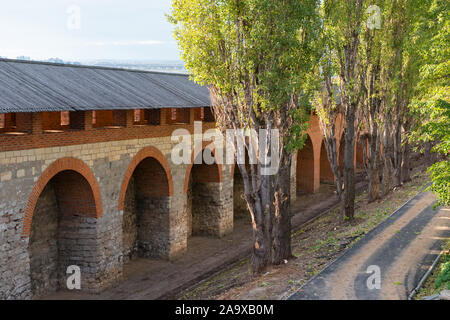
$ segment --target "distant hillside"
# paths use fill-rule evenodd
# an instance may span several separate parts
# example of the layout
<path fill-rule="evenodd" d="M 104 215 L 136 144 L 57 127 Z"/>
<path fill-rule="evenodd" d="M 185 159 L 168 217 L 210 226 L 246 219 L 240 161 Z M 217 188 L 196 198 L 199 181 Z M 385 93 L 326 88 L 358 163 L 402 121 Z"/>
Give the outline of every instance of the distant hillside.
<path fill-rule="evenodd" d="M 128 60 L 124 61 L 120 60 L 88 60 L 83 62 L 84 64 L 96 66 L 111 67 L 142 70 L 153 71 L 169 72 L 178 73 L 187 73 L 187 72 L 182 61 L 151 61 L 153 60 L 145 61 L 136 61 Z"/>
<path fill-rule="evenodd" d="M 142 60 L 138 61 L 130 60 L 110 60 L 106 59 L 102 60 L 82 60 L 81 62 L 75 61 L 66 61 L 57 57 L 44 60 L 38 60 L 45 62 L 67 64 L 79 65 L 81 64 L 85 65 L 118 68 L 133 69 L 138 70 L 153 71 L 168 72 L 177 73 L 181 73 L 185 74 L 187 72 L 182 61 L 170 60 L 163 61 L 155 60 Z M 20 56 L 15 59 L 21 60 L 25 60 L 30 61 L 35 60 L 27 56 Z"/>

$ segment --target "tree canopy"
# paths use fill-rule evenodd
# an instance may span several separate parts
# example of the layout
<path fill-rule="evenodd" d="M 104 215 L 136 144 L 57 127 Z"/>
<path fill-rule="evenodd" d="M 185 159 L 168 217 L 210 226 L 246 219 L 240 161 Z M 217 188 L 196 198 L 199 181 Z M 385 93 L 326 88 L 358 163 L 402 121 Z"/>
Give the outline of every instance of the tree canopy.
<path fill-rule="evenodd" d="M 265 141 L 264 153 L 257 155 L 258 164 L 253 165 L 237 164 L 244 180 L 245 197 L 253 223 L 254 243 L 252 265 L 254 272 L 261 272 L 270 263 L 280 263 L 291 256 L 290 241 L 290 169 L 293 152 L 303 145 L 310 111 L 310 98 L 316 81 L 311 70 L 316 66 L 317 47 L 316 42 L 320 29 L 318 10 L 319 0 L 174 0 L 170 20 L 175 26 L 175 36 L 187 69 L 194 80 L 201 84 L 209 86 L 214 100 L 213 104 L 216 121 L 222 132 L 228 129 L 240 130 L 245 136 L 250 128 L 259 133 L 261 129 L 276 130 L 280 133 L 274 137 L 271 133 Z M 267 175 L 263 173 L 266 155 L 273 156 L 277 153 L 280 160 L 274 174 Z M 241 137 L 240 141 L 249 153 L 253 148 L 251 139 Z M 235 144 L 235 151 L 242 152 Z"/>

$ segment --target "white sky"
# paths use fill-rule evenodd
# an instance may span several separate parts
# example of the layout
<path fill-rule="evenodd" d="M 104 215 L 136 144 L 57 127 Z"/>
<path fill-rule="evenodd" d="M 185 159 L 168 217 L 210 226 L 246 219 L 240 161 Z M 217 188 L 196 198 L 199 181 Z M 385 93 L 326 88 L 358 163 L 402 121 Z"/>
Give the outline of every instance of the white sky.
<path fill-rule="evenodd" d="M 164 14 L 169 13 L 171 0 L 18 0 L 0 0 L 0 56 L 11 58 L 19 56 L 29 56 L 33 59 L 44 59 L 57 57 L 65 60 L 80 61 L 88 59 L 121 59 L 144 60 L 179 60 L 179 55 L 176 43 L 172 37 L 173 29 Z"/>

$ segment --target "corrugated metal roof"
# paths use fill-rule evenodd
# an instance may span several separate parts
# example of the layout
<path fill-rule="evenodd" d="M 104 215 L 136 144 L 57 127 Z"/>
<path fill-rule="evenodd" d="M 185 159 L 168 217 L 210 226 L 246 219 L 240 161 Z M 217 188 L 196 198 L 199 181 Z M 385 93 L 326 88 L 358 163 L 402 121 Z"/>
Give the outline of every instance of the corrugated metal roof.
<path fill-rule="evenodd" d="M 190 80 L 187 75 L 89 66 L 83 66 L 27 61 L 4 59 L 0 59 L 0 113 L 19 112 L 36 112 L 45 111 L 121 109 L 185 108 L 207 106 L 211 105 L 210 97 L 208 88 L 201 86 Z"/>

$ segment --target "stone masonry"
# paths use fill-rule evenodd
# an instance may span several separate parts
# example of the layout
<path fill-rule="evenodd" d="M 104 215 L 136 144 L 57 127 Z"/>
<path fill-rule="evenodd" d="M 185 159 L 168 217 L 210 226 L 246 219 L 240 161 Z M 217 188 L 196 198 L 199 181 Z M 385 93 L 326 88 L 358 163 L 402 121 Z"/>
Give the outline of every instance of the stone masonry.
<path fill-rule="evenodd" d="M 123 263 L 138 256 L 148 258 L 175 259 L 187 251 L 188 237 L 198 235 L 220 237 L 233 231 L 234 218 L 245 217 L 245 203 L 234 198 L 242 191 L 242 186 L 234 183 L 235 169 L 232 165 L 183 164 L 175 165 L 171 160 L 172 142 L 169 133 L 176 128 L 185 127 L 192 131 L 192 124 L 172 126 L 161 124 L 156 131 L 130 127 L 129 113 L 124 129 L 85 129 L 88 140 L 83 140 L 83 130 L 72 133 L 39 134 L 35 137 L 36 128 L 24 137 L 9 137 L 5 141 L 0 134 L 0 299 L 33 299 L 65 288 L 67 266 L 76 265 L 81 268 L 82 290 L 98 292 L 120 281 L 123 273 Z M 296 170 L 303 167 L 312 168 L 311 192 L 316 191 L 320 183 L 320 154 L 322 139 L 314 117 L 308 132 L 311 142 L 308 156 L 293 156 L 291 175 L 291 200 L 295 199 L 297 185 L 302 185 L 305 173 Z M 33 126 L 39 127 L 39 117 L 33 116 Z M 298 159 L 308 159 L 311 163 L 298 163 Z M 88 113 L 86 123 L 92 121 Z"/>

